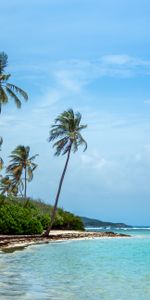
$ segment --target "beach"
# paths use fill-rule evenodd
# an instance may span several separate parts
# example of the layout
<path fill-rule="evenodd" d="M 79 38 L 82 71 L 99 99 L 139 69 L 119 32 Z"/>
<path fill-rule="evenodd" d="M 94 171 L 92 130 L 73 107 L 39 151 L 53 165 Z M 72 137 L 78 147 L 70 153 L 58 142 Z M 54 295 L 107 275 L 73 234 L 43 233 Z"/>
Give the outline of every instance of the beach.
<path fill-rule="evenodd" d="M 48 243 L 57 241 L 61 241 L 79 239 L 88 239 L 103 238 L 124 237 L 128 237 L 130 236 L 122 233 L 115 233 L 111 231 L 101 232 L 83 231 L 63 230 L 52 230 L 49 235 L 49 237 L 45 237 L 40 235 L 0 235 L 0 250 L 6 251 L 10 249 L 14 250 L 19 248 L 23 248 L 31 245 L 38 244 Z"/>

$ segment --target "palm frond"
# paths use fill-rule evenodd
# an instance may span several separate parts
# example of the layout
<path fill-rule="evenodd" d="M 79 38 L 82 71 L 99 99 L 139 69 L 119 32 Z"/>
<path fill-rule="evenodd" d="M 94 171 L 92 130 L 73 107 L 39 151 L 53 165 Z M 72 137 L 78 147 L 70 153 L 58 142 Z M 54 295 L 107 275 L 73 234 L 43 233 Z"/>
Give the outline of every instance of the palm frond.
<path fill-rule="evenodd" d="M 0 170 L 4 169 L 3 168 L 4 163 L 2 158 L 0 156 Z"/>
<path fill-rule="evenodd" d="M 74 153 L 78 150 L 78 145 L 77 140 L 73 140 L 75 141 L 72 143 L 72 149 Z"/>
<path fill-rule="evenodd" d="M 87 125 L 80 125 L 81 120 L 82 116 L 79 112 L 75 113 L 74 113 L 73 109 L 70 108 L 59 115 L 58 116 L 55 120 L 55 124 L 52 125 L 51 128 L 49 135 L 49 142 L 53 141 L 56 139 L 58 141 L 53 144 L 54 149 L 55 147 L 57 152 L 53 153 L 58 156 L 58 155 L 62 154 L 63 155 L 67 153 L 69 151 L 70 147 L 72 147 L 72 151 L 75 152 L 78 150 L 78 146 L 83 145 L 84 145 L 84 152 L 87 148 L 87 144 L 85 140 L 83 138 L 80 133 L 81 130 L 87 127 Z"/>
<path fill-rule="evenodd" d="M 8 98 L 7 93 L 6 93 L 4 88 L 0 85 L 0 103 L 3 104 L 7 104 L 8 100 Z"/>
<path fill-rule="evenodd" d="M 3 176 L 0 182 L 0 190 L 3 195 L 6 194 L 8 195 L 9 194 L 17 195 L 18 190 L 18 186 L 15 181 L 10 178 L 9 176 L 5 176 L 4 178 Z"/>
<path fill-rule="evenodd" d="M 75 123 L 76 127 L 78 127 L 81 121 L 82 116 L 78 111 L 76 114 Z"/>
<path fill-rule="evenodd" d="M 6 53 L 4 52 L 0 52 L 0 73 L 1 75 L 4 71 L 4 70 L 7 66 L 8 61 L 8 57 Z"/>
<path fill-rule="evenodd" d="M 63 139 L 59 140 L 55 143 L 54 143 L 53 147 L 56 148 L 56 151 L 54 155 L 58 156 L 65 151 L 65 147 L 67 146 L 69 142 L 68 137 L 64 137 L 66 138 L 61 138 Z"/>
<path fill-rule="evenodd" d="M 62 155 L 64 155 L 69 152 L 72 146 L 72 143 L 70 141 L 64 149 L 62 153 Z"/>
<path fill-rule="evenodd" d="M 77 142 L 79 147 L 80 145 L 84 146 L 84 151 L 83 149 L 84 153 L 87 149 L 87 143 L 81 135 L 82 134 L 78 133 L 78 139 Z"/>
<path fill-rule="evenodd" d="M 28 176 L 27 180 L 30 182 L 33 178 L 33 170 L 30 168 L 27 169 Z"/>
<path fill-rule="evenodd" d="M 2 158 L 0 156 L 0 170 L 2 170 L 3 166 L 4 163 Z M 3 143 L 3 139 L 4 138 L 0 137 L 0 152 L 1 150 L 1 146 Z"/>
<path fill-rule="evenodd" d="M 78 131 L 80 131 L 88 127 L 86 126 L 88 125 L 81 125 L 78 127 Z"/>
<path fill-rule="evenodd" d="M 66 131 L 61 128 L 57 127 L 58 128 L 54 128 L 50 131 L 49 142 L 58 138 L 59 137 L 61 137 L 65 135 Z"/>
<path fill-rule="evenodd" d="M 32 170 L 32 172 L 36 169 L 38 165 L 30 161 L 30 167 Z"/>
<path fill-rule="evenodd" d="M 3 139 L 4 138 L 0 137 L 0 148 L 3 143 Z"/>
<path fill-rule="evenodd" d="M 13 84 L 7 83 L 7 85 L 9 88 L 17 93 L 18 93 L 27 101 L 28 100 L 28 96 L 26 92 L 20 88 Z"/>
<path fill-rule="evenodd" d="M 13 98 L 17 107 L 17 108 L 21 108 L 21 102 L 17 95 L 7 86 L 6 85 L 6 90 L 10 97 Z"/>
<path fill-rule="evenodd" d="M 11 177 L 14 184 L 17 188 L 18 191 L 20 191 L 21 195 L 24 188 L 26 186 L 25 182 L 23 185 L 23 179 L 26 183 L 26 180 L 31 181 L 33 178 L 33 173 L 37 166 L 33 161 L 38 155 L 39 154 L 34 155 L 31 157 L 29 157 L 30 149 L 30 147 L 28 146 L 19 145 L 11 152 L 10 159 L 10 163 L 7 168 L 7 171 L 8 173 Z M 25 171 L 27 171 L 27 177 L 25 176 L 23 176 Z"/>
<path fill-rule="evenodd" d="M 38 155 L 39 157 L 39 154 L 37 154 L 35 155 L 31 157 L 30 156 L 30 161 L 34 160 Z"/>
<path fill-rule="evenodd" d="M 6 82 L 11 76 L 10 74 L 3 74 L 1 75 L 0 76 L 1 84 L 5 86 Z"/>
<path fill-rule="evenodd" d="M 30 147 L 28 146 L 24 147 L 23 145 L 22 148 L 22 155 L 24 151 L 24 157 L 27 158 L 29 157 Z"/>

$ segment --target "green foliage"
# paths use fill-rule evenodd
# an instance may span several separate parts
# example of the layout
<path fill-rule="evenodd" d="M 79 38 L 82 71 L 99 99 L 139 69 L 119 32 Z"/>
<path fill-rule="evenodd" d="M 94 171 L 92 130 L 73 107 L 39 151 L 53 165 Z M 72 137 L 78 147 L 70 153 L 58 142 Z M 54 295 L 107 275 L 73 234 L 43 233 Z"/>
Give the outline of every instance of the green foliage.
<path fill-rule="evenodd" d="M 84 230 L 84 226 L 82 221 L 81 221 L 80 217 L 76 216 L 73 214 L 69 212 L 64 211 L 61 209 L 59 209 L 57 214 L 56 219 L 54 223 L 54 228 L 59 228 L 71 230 Z M 61 223 L 58 223 L 58 215 L 61 220 Z"/>
<path fill-rule="evenodd" d="M 71 148 L 73 152 L 75 152 L 79 149 L 77 148 L 81 145 L 84 146 L 84 152 L 87 148 L 87 144 L 85 140 L 83 138 L 80 132 L 85 128 L 88 126 L 86 125 L 82 125 L 80 124 L 82 116 L 79 112 L 75 113 L 72 109 L 67 109 L 69 110 L 65 111 L 61 114 L 55 119 L 55 122 L 51 127 L 49 138 L 49 142 L 56 140 L 58 140 L 52 146 L 56 149 L 55 154 L 57 156 L 66 154 Z"/>
<path fill-rule="evenodd" d="M 13 196 L 7 197 L 3 195 L 0 195 L 0 234 L 16 235 L 29 234 L 40 234 L 46 229 L 50 222 L 50 212 L 52 211 L 52 207 L 40 201 L 35 201 L 31 199 L 30 200 L 27 207 L 24 206 L 25 200 L 19 199 Z M 79 217 L 75 216 L 68 212 L 66 212 L 59 208 L 57 212 L 56 218 L 53 227 L 55 229 L 84 230 L 83 224 Z"/>
<path fill-rule="evenodd" d="M 30 182 L 33 178 L 33 173 L 37 166 L 38 165 L 33 162 L 38 155 L 38 154 L 35 155 L 29 158 L 30 148 L 29 146 L 26 147 L 22 145 L 18 145 L 11 153 L 10 158 L 11 158 L 10 163 L 7 168 L 7 172 L 12 179 L 11 181 L 16 189 L 17 192 L 16 195 L 20 190 L 21 196 L 24 189 L 24 196 L 26 199 L 27 181 Z M 24 184 L 23 182 L 24 180 Z"/>
<path fill-rule="evenodd" d="M 0 156 L 0 171 L 3 167 L 3 160 Z M 3 138 L 1 136 L 0 139 L 0 152 L 1 150 L 1 146 L 3 142 Z"/>
<path fill-rule="evenodd" d="M 43 229 L 42 225 L 38 217 L 38 211 L 36 211 L 36 209 L 25 208 L 21 205 L 18 203 L 14 203 L 12 204 L 5 204 L 1 205 L 0 210 L 0 234 L 28 234 L 38 234 L 42 233 Z"/>
<path fill-rule="evenodd" d="M 1 106 L 7 104 L 9 100 L 9 98 L 13 100 L 14 100 L 15 103 L 18 109 L 19 108 L 21 107 L 21 102 L 20 97 L 24 99 L 26 101 L 28 100 L 28 96 L 26 92 L 20 88 L 13 84 L 12 84 L 9 82 L 8 81 L 11 76 L 10 74 L 5 74 L 5 69 L 7 65 L 8 61 L 8 57 L 6 53 L 2 52 L 0 52 L 0 114 L 1 112 Z"/>
<path fill-rule="evenodd" d="M 9 178 L 11 177 L 7 176 L 4 176 L 6 177 L 2 177 L 0 180 L 0 191 L 3 195 L 7 194 L 5 195 L 17 195 L 18 191 L 18 186 L 17 186 L 15 181 Z"/>
<path fill-rule="evenodd" d="M 40 214 L 40 221 L 42 225 L 44 230 L 46 230 L 50 222 L 50 215 L 46 214 L 42 214 L 41 216 Z"/>

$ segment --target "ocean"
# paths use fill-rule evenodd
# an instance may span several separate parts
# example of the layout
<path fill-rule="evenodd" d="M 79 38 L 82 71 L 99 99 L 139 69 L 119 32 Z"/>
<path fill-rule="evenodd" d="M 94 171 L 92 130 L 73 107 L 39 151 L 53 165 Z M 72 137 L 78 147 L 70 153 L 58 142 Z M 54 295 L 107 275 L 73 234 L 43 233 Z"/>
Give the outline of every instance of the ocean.
<path fill-rule="evenodd" d="M 49 299 L 58 300 L 143 300 L 150 300 L 150 228 L 141 228 L 137 227 L 133 229 L 118 229 L 117 232 L 125 232 L 133 236 L 130 238 L 107 238 L 88 240 L 78 240 L 51 243 L 47 244 L 31 246 L 21 251 L 16 251 L 12 253 L 0 253 L 0 300 L 12 299 L 17 300 L 30 299 L 34 300 L 38 299 L 43 300 Z"/>

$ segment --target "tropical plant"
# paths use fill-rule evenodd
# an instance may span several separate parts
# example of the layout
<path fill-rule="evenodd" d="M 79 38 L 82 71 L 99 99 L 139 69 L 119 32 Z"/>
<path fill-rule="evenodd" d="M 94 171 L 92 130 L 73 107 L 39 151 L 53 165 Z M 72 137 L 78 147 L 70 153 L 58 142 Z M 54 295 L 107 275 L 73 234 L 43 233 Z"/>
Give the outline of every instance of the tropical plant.
<path fill-rule="evenodd" d="M 10 165 L 8 165 L 7 169 L 7 173 L 11 175 L 13 178 L 14 182 L 16 182 L 16 184 L 22 185 L 22 187 L 24 190 L 24 198 L 26 198 L 27 194 L 27 181 L 30 182 L 33 178 L 33 172 L 36 168 L 37 166 L 38 165 L 33 162 L 38 155 L 39 154 L 29 157 L 30 147 L 28 146 L 26 147 L 22 145 L 19 145 L 13 150 L 11 155 L 10 156 L 11 160 L 10 161 Z"/>
<path fill-rule="evenodd" d="M 15 181 L 10 178 L 9 176 L 4 176 L 6 177 L 2 177 L 0 181 L 0 190 L 2 195 L 17 195 L 18 191 L 18 186 Z"/>
<path fill-rule="evenodd" d="M 0 156 L 0 170 L 2 170 L 3 166 L 3 160 Z M 3 142 L 3 140 L 1 136 L 0 139 L 0 152 L 1 150 L 1 146 Z"/>
<path fill-rule="evenodd" d="M 65 111 L 61 114 L 55 119 L 55 123 L 51 128 L 49 138 L 49 142 L 51 142 L 55 140 L 58 140 L 52 146 L 56 149 L 55 154 L 56 156 L 63 155 L 67 155 L 65 164 L 60 180 L 56 196 L 55 202 L 51 216 L 51 221 L 44 235 L 47 236 L 49 235 L 51 229 L 55 219 L 55 214 L 56 216 L 58 202 L 63 182 L 67 168 L 70 157 L 71 151 L 75 152 L 77 151 L 79 146 L 82 145 L 84 146 L 84 152 L 87 148 L 87 144 L 85 140 L 83 138 L 81 134 L 81 130 L 87 127 L 87 125 L 80 125 L 82 115 L 79 112 L 75 113 L 72 109 L 68 109 L 70 110 Z"/>
<path fill-rule="evenodd" d="M 29 205 L 25 208 L 23 201 L 19 198 L 11 195 L 7 196 L 0 194 L 0 234 L 41 234 L 47 227 L 50 221 L 50 217 L 47 211 L 52 208 L 48 204 L 30 199 Z M 61 229 L 84 230 L 83 224 L 80 218 L 68 212 L 63 211 L 62 209 L 58 209 L 54 224 L 53 225 L 55 229 Z"/>
<path fill-rule="evenodd" d="M 12 98 L 14 101 L 18 109 L 19 108 L 21 107 L 21 101 L 19 97 L 20 96 L 26 100 L 28 100 L 28 96 L 26 92 L 17 86 L 11 83 L 9 83 L 9 80 L 11 76 L 10 74 L 5 74 L 5 69 L 7 66 L 8 61 L 8 57 L 6 53 L 2 52 L 0 52 L 0 114 L 1 112 L 2 105 L 7 104 L 9 100 L 9 98 Z"/>
<path fill-rule="evenodd" d="M 6 198 L 4 203 L 0 206 L 0 234 L 6 234 L 11 235 L 16 234 L 14 235 L 27 234 L 41 234 L 43 231 L 43 227 L 41 223 L 39 213 L 36 209 L 28 207 L 24 207 L 18 203 L 14 201 L 11 200 L 11 202 L 7 204 L 7 198 Z"/>

